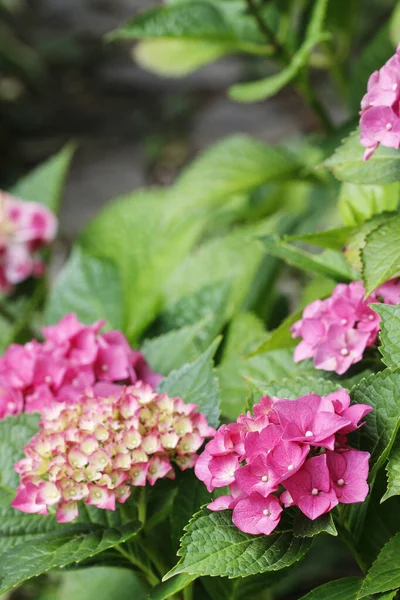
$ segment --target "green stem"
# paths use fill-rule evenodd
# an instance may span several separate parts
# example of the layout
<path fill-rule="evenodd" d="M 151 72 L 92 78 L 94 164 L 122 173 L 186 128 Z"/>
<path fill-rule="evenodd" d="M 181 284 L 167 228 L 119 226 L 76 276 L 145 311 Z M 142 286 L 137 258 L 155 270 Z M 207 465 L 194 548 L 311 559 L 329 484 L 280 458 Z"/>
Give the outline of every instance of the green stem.
<path fill-rule="evenodd" d="M 337 528 L 340 537 L 345 543 L 353 555 L 355 559 L 363 574 L 367 574 L 368 568 L 360 554 L 356 546 L 355 540 L 351 534 L 345 526 L 343 526 L 339 519 L 335 519 L 335 524 Z"/>
<path fill-rule="evenodd" d="M 274 33 L 265 22 L 258 10 L 258 8 L 254 0 L 246 0 L 247 5 L 249 13 L 253 16 L 256 21 L 261 32 L 272 47 L 275 51 L 277 55 L 287 58 L 285 48 L 281 45 L 279 41 L 276 37 Z"/>
<path fill-rule="evenodd" d="M 146 521 L 147 513 L 146 492 L 146 488 L 144 487 L 143 486 L 140 490 L 137 504 L 138 512 L 138 517 L 142 524 L 145 525 Z"/>
<path fill-rule="evenodd" d="M 162 578 L 169 570 L 168 566 L 160 555 L 158 551 L 156 550 L 147 542 L 146 545 L 146 553 L 148 557 L 153 564 L 156 568 Z"/>
<path fill-rule="evenodd" d="M 140 570 L 145 576 L 148 582 L 152 587 L 158 584 L 160 580 L 147 565 L 146 565 L 135 556 L 126 551 L 121 545 L 116 545 L 114 548 L 129 562 L 136 568 Z"/>
<path fill-rule="evenodd" d="M 318 98 L 315 93 L 310 83 L 307 75 L 305 76 L 303 75 L 297 82 L 297 87 L 299 91 L 302 95 L 305 101 L 318 117 L 321 123 L 327 132 L 330 133 L 334 130 L 334 126 L 331 120 L 329 115 L 323 105 Z"/>
<path fill-rule="evenodd" d="M 193 600 L 194 594 L 194 587 L 192 582 L 191 584 L 184 588 L 183 593 L 183 600 Z"/>

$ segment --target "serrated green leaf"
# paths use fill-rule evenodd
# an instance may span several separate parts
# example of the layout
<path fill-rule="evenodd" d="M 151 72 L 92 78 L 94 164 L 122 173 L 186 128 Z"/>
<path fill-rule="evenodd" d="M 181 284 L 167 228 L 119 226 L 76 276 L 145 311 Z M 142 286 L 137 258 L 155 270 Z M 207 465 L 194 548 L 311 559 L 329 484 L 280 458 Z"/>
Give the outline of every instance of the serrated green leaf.
<path fill-rule="evenodd" d="M 398 206 L 400 198 L 400 184 L 397 182 L 391 184 L 381 185 L 357 185 L 350 183 L 342 183 L 339 199 L 339 209 L 342 220 L 347 225 L 353 226 L 360 224 L 378 214 L 388 211 L 395 211 Z"/>
<path fill-rule="evenodd" d="M 370 305 L 370 307 L 381 316 L 380 329 L 379 337 L 382 344 L 378 348 L 383 357 L 383 361 L 388 367 L 395 368 L 400 367 L 400 305 L 394 306 L 385 304 L 375 303 Z"/>
<path fill-rule="evenodd" d="M 380 285 L 392 278 L 400 274 L 400 247 L 399 243 L 400 231 L 400 215 L 396 215 L 388 219 L 367 235 L 365 245 L 361 252 L 361 256 L 363 267 L 363 275 L 367 296 Z"/>
<path fill-rule="evenodd" d="M 381 502 L 385 501 L 393 496 L 400 496 L 400 440 L 397 436 L 389 455 L 389 459 L 387 463 L 386 468 L 388 479 L 388 484 L 386 492 L 382 498 Z"/>
<path fill-rule="evenodd" d="M 273 256 L 280 258 L 290 265 L 305 271 L 329 277 L 339 282 L 349 282 L 359 278 L 359 274 L 347 265 L 342 254 L 331 250 L 326 250 L 320 254 L 315 255 L 280 240 L 278 236 L 270 235 L 263 238 L 262 240 L 267 252 Z"/>
<path fill-rule="evenodd" d="M 307 394 L 312 393 L 318 394 L 322 396 L 327 395 L 341 388 L 343 386 L 337 382 L 332 381 L 319 377 L 315 377 L 299 374 L 292 377 L 278 380 L 265 381 L 261 381 L 249 378 L 249 381 L 256 390 L 260 393 L 260 398 L 262 395 L 275 396 L 281 398 L 285 398 L 294 399 Z"/>
<path fill-rule="evenodd" d="M 351 392 L 353 402 L 371 405 L 374 410 L 365 417 L 366 423 L 360 430 L 359 435 L 362 449 L 367 450 L 371 453 L 370 465 L 374 467 L 371 476 L 384 464 L 393 445 L 400 422 L 400 397 L 398 392 L 400 384 L 400 370 L 385 369 L 384 371 L 371 375 L 355 386 Z"/>
<path fill-rule="evenodd" d="M 165 392 L 172 396 L 178 396 L 182 398 L 185 403 L 194 403 L 198 405 L 198 410 L 205 414 L 210 425 L 216 428 L 219 424 L 220 404 L 218 382 L 214 374 L 213 361 L 212 359 L 221 340 L 217 338 L 201 356 L 193 363 L 186 364 L 178 370 L 173 371 L 159 383 L 158 390 L 161 392 Z"/>
<path fill-rule="evenodd" d="M 301 600 L 357 600 L 363 579 L 359 577 L 347 577 L 349 578 L 340 579 L 333 581 L 331 581 L 323 585 L 316 588 L 301 598 Z"/>
<path fill-rule="evenodd" d="M 363 267 L 361 257 L 361 252 L 366 245 L 367 235 L 377 228 L 389 218 L 390 218 L 390 213 L 383 213 L 374 217 L 358 226 L 349 236 L 346 247 L 344 251 L 344 255 L 346 260 L 350 266 L 361 272 Z"/>
<path fill-rule="evenodd" d="M 104 529 L 100 527 L 86 531 L 83 525 L 65 527 L 63 532 L 54 533 L 41 536 L 36 539 L 17 546 L 0 555 L 0 594 L 31 578 L 56 568 L 60 568 L 73 564 L 81 562 L 128 540 L 140 530 L 141 526 L 140 521 L 132 521 L 117 528 Z"/>
<path fill-rule="evenodd" d="M 199 511 L 201 507 L 211 502 L 212 496 L 207 490 L 203 482 L 198 479 L 192 470 L 188 470 L 177 475 L 177 493 L 174 499 L 171 514 L 172 537 L 175 547 L 178 548 L 180 539 L 184 533 L 184 529 L 195 513 Z"/>
<path fill-rule="evenodd" d="M 312 521 L 299 511 L 295 514 L 293 532 L 296 537 L 304 537 L 311 538 L 321 533 L 326 533 L 333 536 L 337 536 L 338 534 L 331 513 L 326 514 Z"/>
<path fill-rule="evenodd" d="M 400 181 L 400 154 L 397 150 L 380 146 L 371 158 L 365 162 L 363 156 L 365 148 L 360 143 L 360 135 L 359 128 L 346 138 L 331 157 L 324 161 L 322 165 L 331 170 L 338 180 L 358 184 L 366 184 L 381 185 Z"/>
<path fill-rule="evenodd" d="M 66 314 L 72 312 L 76 313 L 80 321 L 90 324 L 99 319 L 106 319 L 108 326 L 114 329 L 122 329 L 123 319 L 122 286 L 118 271 L 112 262 L 105 259 L 98 259 L 84 252 L 79 247 L 75 247 L 69 259 L 58 276 L 49 296 L 46 308 L 45 317 L 46 323 L 56 323 Z"/>
<path fill-rule="evenodd" d="M 161 583 L 151 590 L 149 597 L 148 596 L 149 600 L 165 600 L 173 596 L 185 588 L 193 582 L 197 577 L 183 573 L 167 581 Z"/>
<path fill-rule="evenodd" d="M 353 229 L 352 227 L 339 227 L 341 228 L 330 229 L 323 231 L 313 233 L 309 233 L 297 235 L 287 236 L 283 237 L 285 242 L 298 241 L 328 249 L 342 251 L 350 234 L 352 233 Z"/>
<path fill-rule="evenodd" d="M 28 201 L 35 201 L 45 205 L 52 211 L 57 214 L 59 210 L 62 192 L 69 167 L 75 149 L 74 145 L 69 144 L 45 162 L 40 165 L 27 175 L 18 181 L 16 185 L 11 190 L 11 194 Z"/>
<path fill-rule="evenodd" d="M 302 167 L 292 155 L 285 151 L 271 146 L 245 135 L 237 134 L 224 139 L 205 151 L 183 171 L 173 189 L 174 193 L 188 202 L 198 205 L 211 202 L 216 203 L 224 198 L 252 190 L 264 184 L 272 182 L 283 181 L 295 176 L 301 171 Z"/>
<path fill-rule="evenodd" d="M 163 578 L 166 580 L 180 573 L 186 573 L 194 575 L 203 575 L 235 577 L 244 577 L 265 572 L 279 570 L 300 560 L 310 547 L 311 541 L 306 538 L 294 538 L 292 529 L 278 529 L 268 536 L 262 535 L 255 536 L 246 534 L 237 529 L 232 520 L 232 511 L 226 511 L 212 513 L 205 508 L 192 519 L 186 529 L 186 532 L 181 541 L 181 547 L 178 553 L 182 560 Z"/>
<path fill-rule="evenodd" d="M 164 296 L 163 289 L 166 280 L 171 272 L 188 252 L 197 239 L 204 225 L 204 216 L 187 211 L 176 218 L 177 205 L 167 200 L 167 192 L 159 190 L 150 190 L 135 193 L 119 199 L 105 208 L 85 229 L 80 240 L 84 251 L 101 259 L 109 259 L 118 269 L 123 291 L 124 323 L 123 330 L 132 343 L 161 310 Z"/>
<path fill-rule="evenodd" d="M 385 545 L 370 569 L 365 579 L 358 598 L 364 598 L 369 595 L 389 591 L 400 587 L 400 563 L 399 559 L 400 553 L 400 532 Z"/>

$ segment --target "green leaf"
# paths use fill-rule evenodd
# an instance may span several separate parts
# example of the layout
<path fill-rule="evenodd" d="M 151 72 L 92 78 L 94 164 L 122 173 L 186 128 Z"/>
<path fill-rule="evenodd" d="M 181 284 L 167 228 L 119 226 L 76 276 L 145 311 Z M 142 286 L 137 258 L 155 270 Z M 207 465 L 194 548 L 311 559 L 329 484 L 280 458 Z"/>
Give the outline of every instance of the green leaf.
<path fill-rule="evenodd" d="M 365 247 L 367 239 L 367 235 L 377 228 L 383 223 L 386 222 L 390 215 L 384 213 L 376 216 L 369 220 L 363 223 L 353 230 L 348 239 L 344 254 L 345 258 L 349 265 L 361 272 L 363 267 L 361 257 L 361 252 Z"/>
<path fill-rule="evenodd" d="M 294 521 L 294 535 L 297 537 L 304 537 L 311 538 L 321 533 L 326 533 L 333 536 L 337 536 L 338 535 L 331 513 L 326 514 L 314 520 L 310 520 L 302 513 L 299 510 L 296 514 Z"/>
<path fill-rule="evenodd" d="M 143 344 L 141 350 L 154 371 L 167 376 L 172 370 L 181 368 L 185 363 L 193 361 L 198 358 L 203 351 L 201 341 L 202 334 L 207 327 L 210 320 L 206 318 L 198 323 L 175 330 L 169 332 L 156 338 L 146 339 Z"/>
<path fill-rule="evenodd" d="M 385 501 L 393 496 L 400 496 L 400 438 L 397 437 L 392 447 L 386 467 L 388 478 L 388 486 L 386 492 L 382 498 L 381 502 Z"/>
<path fill-rule="evenodd" d="M 339 227 L 341 228 L 330 229 L 323 231 L 312 233 L 301 234 L 299 235 L 285 236 L 284 238 L 285 242 L 298 241 L 328 249 L 342 251 L 346 243 L 349 236 L 354 229 L 351 227 Z"/>
<path fill-rule="evenodd" d="M 176 218 L 177 205 L 169 197 L 166 192 L 159 190 L 150 190 L 135 193 L 119 199 L 105 208 L 85 229 L 80 241 L 84 250 L 93 256 L 111 261 L 118 269 L 123 289 L 124 323 L 123 330 L 132 343 L 161 310 L 164 296 L 163 289 L 167 277 L 188 252 L 198 238 L 204 224 L 204 216 L 188 211 Z"/>
<path fill-rule="evenodd" d="M 380 332 L 379 336 L 381 344 L 378 348 L 383 357 L 383 361 L 388 367 L 395 368 L 400 367 L 400 305 L 394 306 L 385 304 L 375 303 L 370 305 L 370 307 L 381 316 L 380 328 Z"/>
<path fill-rule="evenodd" d="M 333 581 L 331 581 L 323 585 L 316 588 L 301 598 L 301 600 L 357 600 L 362 583 L 362 579 L 358 577 L 347 577 L 349 578 L 340 579 Z"/>
<path fill-rule="evenodd" d="M 400 532 L 385 545 L 374 563 L 370 569 L 365 579 L 358 598 L 364 598 L 369 595 L 389 591 L 400 587 L 400 563 L 399 559 L 400 553 Z"/>
<path fill-rule="evenodd" d="M 149 596 L 149 600 L 165 600 L 173 596 L 185 588 L 196 579 L 196 577 L 183 573 L 167 581 L 161 583 L 154 588 L 151 592 Z"/>
<path fill-rule="evenodd" d="M 213 357 L 221 340 L 217 338 L 209 347 L 195 362 L 185 365 L 178 370 L 175 370 L 162 380 L 158 387 L 159 392 L 165 392 L 171 396 L 178 396 L 182 398 L 185 403 L 194 403 L 198 405 L 198 410 L 205 414 L 210 425 L 217 428 L 219 421 L 220 401 L 219 394 L 218 383 L 214 373 L 212 356 Z"/>
<path fill-rule="evenodd" d="M 48 594 L 43 594 L 39 600 L 94 600 L 110 600 L 116 598 L 119 600 L 146 600 L 148 596 L 146 587 L 134 573 L 127 569 L 111 567 L 98 566 L 100 567 L 91 567 L 62 574 L 58 574 L 58 582 L 57 589 L 51 588 Z"/>
<path fill-rule="evenodd" d="M 400 246 L 398 242 L 400 233 L 400 214 L 388 219 L 366 236 L 366 243 L 361 252 L 363 267 L 363 277 L 365 282 L 366 292 L 366 297 L 380 285 L 394 277 L 400 274 Z"/>
<path fill-rule="evenodd" d="M 279 349 L 293 348 L 297 345 L 298 341 L 294 339 L 290 331 L 290 327 L 301 318 L 303 310 L 301 309 L 288 317 L 274 330 L 267 335 L 266 339 L 261 342 L 255 349 L 248 354 L 249 357 Z"/>
<path fill-rule="evenodd" d="M 289 65 L 276 74 L 263 79 L 248 83 L 235 84 L 229 90 L 229 96 L 234 100 L 240 102 L 255 102 L 267 99 L 274 95 L 295 78 L 307 63 L 312 51 L 316 45 L 331 38 L 330 33 L 320 33 L 313 38 L 306 41 L 294 55 Z"/>
<path fill-rule="evenodd" d="M 284 181 L 299 174 L 302 167 L 294 157 L 289 153 L 271 146 L 245 135 L 238 134 L 226 138 L 205 151 L 185 169 L 173 189 L 173 193 L 193 204 L 198 205 L 211 202 L 215 203 L 231 196 L 252 190 L 266 183 Z"/>
<path fill-rule="evenodd" d="M 250 312 L 239 312 L 231 321 L 225 341 L 223 356 L 223 361 L 228 361 L 237 359 L 248 353 L 251 349 L 261 341 L 265 335 L 265 330 L 263 322 L 257 316 Z"/>
<path fill-rule="evenodd" d="M 75 149 L 74 145 L 69 144 L 48 160 L 40 165 L 27 175 L 18 181 L 18 183 L 9 191 L 14 195 L 28 201 L 35 201 L 45 205 L 52 211 L 57 214 L 59 211 L 61 197 L 65 181 L 73 154 Z"/>
<path fill-rule="evenodd" d="M 350 183 L 342 183 L 339 199 L 339 208 L 341 217 L 344 223 L 351 226 L 357 225 L 381 213 L 388 211 L 395 211 L 398 207 L 400 196 L 400 184 L 397 182 L 391 184 L 381 185 L 357 185 Z"/>
<path fill-rule="evenodd" d="M 360 142 L 360 133 L 358 129 L 345 139 L 332 156 L 321 164 L 331 170 L 335 176 L 339 180 L 356 184 L 366 184 L 381 185 L 400 181 L 400 154 L 397 150 L 380 146 L 371 158 L 366 163 L 363 159 L 364 149 Z"/>
<path fill-rule="evenodd" d="M 252 102 L 265 99 L 275 94 L 297 76 L 302 68 L 307 64 L 310 55 L 313 49 L 317 44 L 331 38 L 330 34 L 322 32 L 328 1 L 326 0 L 316 0 L 312 15 L 302 45 L 294 55 L 288 66 L 278 73 L 260 81 L 256 81 L 251 83 L 237 84 L 230 89 L 229 94 L 232 99 L 242 102 Z"/>
<path fill-rule="evenodd" d="M 232 42 L 223 42 L 194 39 L 153 38 L 155 39 L 145 39 L 138 43 L 134 51 L 134 56 L 136 63 L 143 68 L 160 76 L 177 77 L 181 77 L 189 74 L 206 64 L 215 60 L 222 56 L 237 51 L 237 46 Z"/>
<path fill-rule="evenodd" d="M 359 278 L 358 274 L 346 264 L 344 257 L 340 253 L 329 250 L 326 250 L 320 254 L 316 255 L 312 254 L 294 246 L 281 241 L 278 236 L 270 235 L 262 239 L 267 252 L 273 256 L 280 258 L 290 265 L 305 271 L 329 277 L 337 281 L 348 282 Z"/>
<path fill-rule="evenodd" d="M 106 319 L 109 327 L 121 330 L 123 322 L 122 287 L 118 271 L 112 262 L 105 259 L 98 259 L 75 247 L 68 261 L 58 276 L 54 285 L 51 290 L 46 308 L 46 323 L 57 323 L 66 313 L 75 312 L 79 320 L 89 324 L 99 319 Z"/>
<path fill-rule="evenodd" d="M 265 572 L 279 570 L 300 560 L 310 547 L 311 541 L 306 538 L 294 538 L 292 529 L 276 530 L 268 536 L 262 535 L 249 535 L 242 532 L 232 523 L 232 511 L 212 513 L 206 509 L 202 509 L 192 520 L 186 528 L 186 532 L 181 541 L 181 547 L 178 553 L 181 558 L 178 564 L 163 578 L 166 580 L 180 573 L 187 573 L 193 575 L 203 575 L 237 577 L 244 577 Z"/>
<path fill-rule="evenodd" d="M 254 575 L 247 577 L 240 577 L 233 579 L 229 579 L 225 577 L 202 577 L 201 582 L 204 586 L 206 590 L 213 600 L 265 600 L 269 593 L 268 591 L 274 584 L 285 576 L 287 570 L 270 572 Z"/>
<path fill-rule="evenodd" d="M 400 397 L 398 392 L 400 384 L 400 370 L 385 369 L 384 371 L 371 375 L 362 381 L 352 390 L 351 395 L 353 402 L 367 404 L 373 407 L 373 411 L 366 416 L 366 425 L 360 429 L 360 440 L 362 449 L 368 450 L 371 454 L 370 465 L 374 467 L 371 476 L 383 465 L 387 458 L 395 439 L 396 433 L 400 424 Z"/>
<path fill-rule="evenodd" d="M 0 421 L 0 490 L 13 494 L 19 483 L 19 477 L 14 468 L 14 463 L 23 457 L 23 448 L 38 431 L 39 416 L 36 414 L 21 414 L 21 415 L 9 417 Z"/>
<path fill-rule="evenodd" d="M 105 529 L 100 527 L 94 528 L 93 524 L 85 533 L 83 525 L 65 527 L 63 532 L 44 535 L 36 539 L 17 546 L 0 555 L 0 594 L 27 580 L 53 569 L 62 567 L 81 562 L 128 540 L 140 530 L 141 525 L 139 521 L 132 521 L 119 527 Z"/>
<path fill-rule="evenodd" d="M 300 373 L 292 377 L 280 379 L 276 381 L 261 381 L 249 378 L 249 381 L 255 389 L 259 392 L 260 396 L 265 395 L 274 396 L 284 398 L 294 399 L 307 394 L 312 393 L 318 394 L 322 396 L 327 395 L 343 387 L 340 383 L 328 380 L 321 377 L 314 377 Z"/>
<path fill-rule="evenodd" d="M 204 484 L 194 474 L 191 469 L 177 475 L 177 493 L 174 499 L 171 514 L 172 538 L 175 546 L 179 548 L 179 541 L 184 533 L 184 529 L 195 513 L 199 511 L 202 506 L 211 502 L 212 496 L 207 490 Z"/>

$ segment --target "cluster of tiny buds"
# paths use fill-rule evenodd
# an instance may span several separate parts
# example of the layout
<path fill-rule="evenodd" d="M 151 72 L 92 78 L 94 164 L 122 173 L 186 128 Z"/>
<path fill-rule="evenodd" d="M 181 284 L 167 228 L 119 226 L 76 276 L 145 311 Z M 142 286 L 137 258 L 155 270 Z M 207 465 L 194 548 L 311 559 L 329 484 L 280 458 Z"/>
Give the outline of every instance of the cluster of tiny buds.
<path fill-rule="evenodd" d="M 139 382 L 132 386 L 119 388 L 118 393 L 104 397 L 98 396 L 91 392 L 82 395 L 78 403 L 67 405 L 60 402 L 43 411 L 39 431 L 24 449 L 25 457 L 15 464 L 15 468 L 20 476 L 20 483 L 12 507 L 27 513 L 48 514 L 49 507 L 56 506 L 56 517 L 59 522 L 70 522 L 78 516 L 78 501 L 103 509 L 114 510 L 117 502 L 123 503 L 131 496 L 132 487 L 154 485 L 161 478 L 175 478 L 173 463 L 181 470 L 194 467 L 198 456 L 197 452 L 206 438 L 214 436 L 215 432 L 208 424 L 205 416 L 196 410 L 198 405 L 185 403 L 179 398 L 172 398 L 165 394 L 159 394 L 148 385 Z"/>

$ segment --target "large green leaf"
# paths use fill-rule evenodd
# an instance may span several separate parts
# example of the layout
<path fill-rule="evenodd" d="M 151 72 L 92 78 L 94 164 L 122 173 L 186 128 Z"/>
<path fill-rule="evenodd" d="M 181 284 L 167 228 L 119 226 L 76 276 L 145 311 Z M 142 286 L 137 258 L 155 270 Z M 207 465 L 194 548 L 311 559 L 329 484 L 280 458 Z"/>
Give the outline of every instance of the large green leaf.
<path fill-rule="evenodd" d="M 298 343 L 293 337 L 290 331 L 290 327 L 302 317 L 302 310 L 300 310 L 288 317 L 274 330 L 268 334 L 266 338 L 252 351 L 249 354 L 250 357 L 255 355 L 273 351 L 273 350 L 291 348 L 295 347 Z"/>
<path fill-rule="evenodd" d="M 229 579 L 225 577 L 202 577 L 201 582 L 213 600 L 265 600 L 269 598 L 269 589 L 275 583 L 285 576 L 286 570 L 258 574 L 247 577 L 240 577 L 233 579 Z"/>
<path fill-rule="evenodd" d="M 101 566 L 96 566 L 61 574 L 57 574 L 57 587 L 53 586 L 46 592 L 41 595 L 39 600 L 94 600 L 110 600 L 116 598 L 120 600 L 147 600 L 148 594 L 145 584 L 130 570 L 121 568 Z"/>
<path fill-rule="evenodd" d="M 28 201 L 34 201 L 42 203 L 55 213 L 58 213 L 59 209 L 62 192 L 70 163 L 75 149 L 73 145 L 66 145 L 62 150 L 40 165 L 27 175 L 18 181 L 18 183 L 11 189 L 11 193 L 18 197 Z"/>
<path fill-rule="evenodd" d="M 395 368 L 400 367 L 400 305 L 395 306 L 376 303 L 369 306 L 381 316 L 380 326 L 381 330 L 379 335 L 381 343 L 379 350 L 383 357 L 383 362 L 389 367 Z"/>
<path fill-rule="evenodd" d="M 336 150 L 334 154 L 322 164 L 333 172 L 336 178 L 342 181 L 358 184 L 368 184 L 379 185 L 396 182 L 400 181 L 400 154 L 397 150 L 380 146 L 371 158 L 366 163 L 363 159 L 364 149 L 360 142 L 360 135 L 359 128 L 343 141 L 343 143 Z"/>
<path fill-rule="evenodd" d="M 165 600 L 173 596 L 175 598 L 177 597 L 176 594 L 188 586 L 196 577 L 184 573 L 167 581 L 162 582 L 152 589 L 149 596 L 148 595 L 149 600 Z"/>
<path fill-rule="evenodd" d="M 391 184 L 381 185 L 358 185 L 350 183 L 342 183 L 339 199 L 339 207 L 341 218 L 346 225 L 354 226 L 363 222 L 382 212 L 391 211 L 395 211 L 398 206 L 400 198 L 400 184 L 397 182 Z"/>
<path fill-rule="evenodd" d="M 354 229 L 351 227 L 340 227 L 338 228 L 330 229 L 323 231 L 318 231 L 313 233 L 309 233 L 289 236 L 285 236 L 284 240 L 289 242 L 292 241 L 298 241 L 328 249 L 337 250 L 342 251 L 349 236 Z"/>
<path fill-rule="evenodd" d="M 310 547 L 311 541 L 307 538 L 294 538 L 291 528 L 277 529 L 269 535 L 249 535 L 242 532 L 232 523 L 232 511 L 225 511 L 213 513 L 204 508 L 192 520 L 186 528 L 186 532 L 181 541 L 181 547 L 178 553 L 181 558 L 176 567 L 166 575 L 164 579 L 168 579 L 173 576 L 182 573 L 187 573 L 193 575 L 203 575 L 237 577 L 244 577 L 265 572 L 278 570 L 290 565 L 302 558 Z"/>
<path fill-rule="evenodd" d="M 211 502 L 212 496 L 207 490 L 203 482 L 198 479 L 191 469 L 177 475 L 177 492 L 172 507 L 171 516 L 172 536 L 175 547 L 178 548 L 180 539 L 184 533 L 184 529 L 195 513 L 199 511 L 202 506 Z"/>
<path fill-rule="evenodd" d="M 362 449 L 368 450 L 371 454 L 370 464 L 374 466 L 374 473 L 383 465 L 387 458 L 395 439 L 396 433 L 400 424 L 400 397 L 399 393 L 400 379 L 400 369 L 393 370 L 387 369 L 381 372 L 371 375 L 359 383 L 351 392 L 352 400 L 356 403 L 369 404 L 374 410 L 366 416 L 366 425 L 360 429 L 360 440 Z"/>
<path fill-rule="evenodd" d="M 353 231 L 349 236 L 344 253 L 345 258 L 349 265 L 356 269 L 357 271 L 361 272 L 363 267 L 361 255 L 362 250 L 364 249 L 367 242 L 367 237 L 372 231 L 376 229 L 390 217 L 387 213 L 382 213 L 361 224 L 356 228 Z"/>
<path fill-rule="evenodd" d="M 388 487 L 386 492 L 382 498 L 382 502 L 393 496 L 400 496 L 400 439 L 397 437 L 394 443 L 391 451 L 389 457 L 386 467 L 388 478 Z"/>
<path fill-rule="evenodd" d="M 219 393 L 218 382 L 214 374 L 213 361 L 213 357 L 220 342 L 220 339 L 216 339 L 204 353 L 193 363 L 186 364 L 178 370 L 173 371 L 165 378 L 161 382 L 158 387 L 160 392 L 165 392 L 171 396 L 179 396 L 187 403 L 194 403 L 198 405 L 198 410 L 206 415 L 208 421 L 211 426 L 217 427 L 219 423 L 220 402 Z"/>
<path fill-rule="evenodd" d="M 300 373 L 290 377 L 268 381 L 261 381 L 253 379 L 248 379 L 254 390 L 258 391 L 260 398 L 262 395 L 275 396 L 281 398 L 285 398 L 294 399 L 310 393 L 318 394 L 322 396 L 327 395 L 339 389 L 343 386 L 337 382 L 319 377 L 315 377 L 305 374 Z"/>
<path fill-rule="evenodd" d="M 188 252 L 197 239 L 204 224 L 204 216 L 187 211 L 177 218 L 177 209 L 166 192 L 159 190 L 149 190 L 124 197 L 106 207 L 100 214 L 84 231 L 80 241 L 85 251 L 97 257 L 110 260 L 118 269 L 123 288 L 124 322 L 123 330 L 132 341 L 144 330 L 162 308 L 164 284 L 170 272 Z"/>
<path fill-rule="evenodd" d="M 203 152 L 182 174 L 174 187 L 174 194 L 186 199 L 186 202 L 196 204 L 215 202 L 236 194 L 249 191 L 269 182 L 284 181 L 299 174 L 302 167 L 292 155 L 285 151 L 275 148 L 248 136 L 236 134 L 225 139 Z"/>
<path fill-rule="evenodd" d="M 296 511 L 294 522 L 294 535 L 298 537 L 306 537 L 311 538 L 322 533 L 326 533 L 333 536 L 337 536 L 338 535 L 331 512 L 330 513 L 323 515 L 314 520 L 309 519 L 301 511 Z"/>
<path fill-rule="evenodd" d="M 363 580 L 358 577 L 347 577 L 349 578 L 340 579 L 332 581 L 316 588 L 301 598 L 301 600 L 357 600 L 358 596 Z"/>
<path fill-rule="evenodd" d="M 280 258 L 292 266 L 296 267 L 305 271 L 329 277 L 337 281 L 341 281 L 348 282 L 359 278 L 358 274 L 346 264 L 344 257 L 338 252 L 330 250 L 326 250 L 320 254 L 315 255 L 280 240 L 278 236 L 270 235 L 263 238 L 263 242 L 267 252 L 273 256 Z"/>
<path fill-rule="evenodd" d="M 389 591 L 400 587 L 400 532 L 385 545 L 369 571 L 362 586 L 359 598 L 364 598 L 369 595 Z"/>
<path fill-rule="evenodd" d="M 81 525 L 65 527 L 63 531 L 40 536 L 35 539 L 16 546 L 0 555 L 0 594 L 29 579 L 56 568 L 60 568 L 84 561 L 102 552 L 125 542 L 137 533 L 140 529 L 141 525 L 139 521 L 132 521 L 121 526 L 106 529 L 92 525 L 88 528 Z"/>
<path fill-rule="evenodd" d="M 400 214 L 388 219 L 376 228 L 371 231 L 366 237 L 366 242 L 361 252 L 361 256 L 363 265 L 363 276 L 365 283 L 366 291 L 366 295 L 368 295 L 381 284 L 394 277 L 400 274 L 400 247 L 399 243 L 400 233 Z"/>
<path fill-rule="evenodd" d="M 121 329 L 123 325 L 123 307 L 122 286 L 117 268 L 109 260 L 96 258 L 76 247 L 73 251 L 68 261 L 58 276 L 54 285 L 51 290 L 46 308 L 46 323 L 57 323 L 66 313 L 75 312 L 80 320 L 89 324 L 99 319 L 106 319 L 109 326 L 116 329 Z"/>

